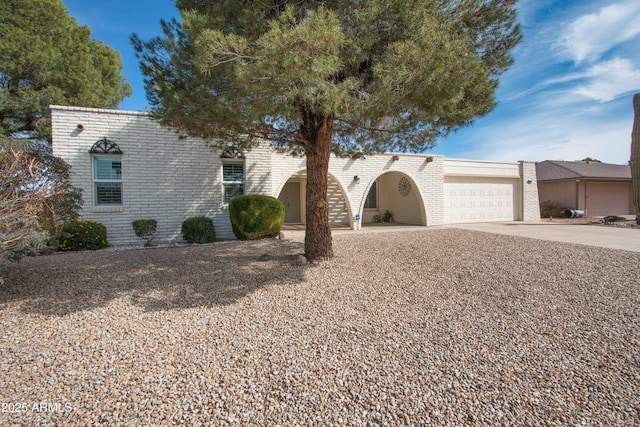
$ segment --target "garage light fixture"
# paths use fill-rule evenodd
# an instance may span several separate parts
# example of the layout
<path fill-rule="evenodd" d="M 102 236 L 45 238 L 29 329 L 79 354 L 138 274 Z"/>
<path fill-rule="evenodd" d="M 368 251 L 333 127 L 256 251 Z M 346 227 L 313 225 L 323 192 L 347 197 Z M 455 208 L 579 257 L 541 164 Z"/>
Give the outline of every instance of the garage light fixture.
<path fill-rule="evenodd" d="M 359 176 L 355 175 L 353 179 L 354 183 L 357 183 L 355 184 L 359 183 L 361 178 Z"/>

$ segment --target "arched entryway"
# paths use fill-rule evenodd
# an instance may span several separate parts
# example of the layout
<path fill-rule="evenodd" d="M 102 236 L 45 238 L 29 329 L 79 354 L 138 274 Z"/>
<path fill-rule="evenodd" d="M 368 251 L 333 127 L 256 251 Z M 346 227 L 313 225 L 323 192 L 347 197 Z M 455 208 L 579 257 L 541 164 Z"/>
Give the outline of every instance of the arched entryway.
<path fill-rule="evenodd" d="M 393 218 L 393 223 L 411 225 L 427 225 L 426 214 L 423 198 L 415 181 L 407 174 L 396 171 L 390 171 L 382 174 L 370 182 L 360 209 L 363 226 L 375 224 L 387 218 L 391 214 Z"/>
<path fill-rule="evenodd" d="M 282 186 L 276 197 L 283 202 L 285 206 L 285 225 L 305 224 L 306 208 L 305 197 L 306 199 L 306 170 L 301 170 L 289 178 Z M 328 180 L 327 199 L 329 206 L 329 222 L 332 227 L 350 227 L 352 218 L 351 211 L 346 194 L 340 182 L 332 175 L 328 173 Z"/>

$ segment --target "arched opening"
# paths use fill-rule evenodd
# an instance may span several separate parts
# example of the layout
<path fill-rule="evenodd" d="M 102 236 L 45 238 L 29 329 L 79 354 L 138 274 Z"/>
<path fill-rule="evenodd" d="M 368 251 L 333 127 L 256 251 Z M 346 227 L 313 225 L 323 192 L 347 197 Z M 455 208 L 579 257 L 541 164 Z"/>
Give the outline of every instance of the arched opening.
<path fill-rule="evenodd" d="M 276 197 L 284 203 L 285 207 L 285 225 L 290 226 L 301 225 L 305 225 L 306 209 L 306 170 L 301 170 L 288 178 L 279 191 Z M 339 181 L 332 174 L 328 174 L 328 181 L 327 198 L 329 205 L 329 222 L 332 227 L 350 227 L 352 218 L 350 205 L 343 187 Z"/>
<path fill-rule="evenodd" d="M 390 171 L 380 175 L 369 183 L 368 189 L 361 204 L 362 225 L 366 225 L 390 223 L 410 225 L 421 225 L 426 226 L 426 214 L 424 202 L 417 185 L 409 175 L 396 171 Z"/>

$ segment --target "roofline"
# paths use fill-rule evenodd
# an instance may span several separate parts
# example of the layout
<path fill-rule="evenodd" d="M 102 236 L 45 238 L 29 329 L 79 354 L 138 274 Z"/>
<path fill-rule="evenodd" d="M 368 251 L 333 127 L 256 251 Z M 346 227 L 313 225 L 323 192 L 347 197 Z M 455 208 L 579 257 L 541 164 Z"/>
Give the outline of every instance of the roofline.
<path fill-rule="evenodd" d="M 72 106 L 67 106 L 51 104 L 48 108 L 52 111 L 56 110 L 69 111 L 87 112 L 98 113 L 104 113 L 126 115 L 145 116 L 149 116 L 148 112 L 137 111 L 123 110 L 114 109 L 98 108 L 82 107 Z"/>
<path fill-rule="evenodd" d="M 603 177 L 592 177 L 578 176 L 580 177 L 571 178 L 549 179 L 538 179 L 537 182 L 551 182 L 572 181 L 581 180 L 585 181 L 589 180 L 590 181 L 617 181 L 615 182 L 624 181 L 632 181 L 631 177 L 627 178 Z"/>

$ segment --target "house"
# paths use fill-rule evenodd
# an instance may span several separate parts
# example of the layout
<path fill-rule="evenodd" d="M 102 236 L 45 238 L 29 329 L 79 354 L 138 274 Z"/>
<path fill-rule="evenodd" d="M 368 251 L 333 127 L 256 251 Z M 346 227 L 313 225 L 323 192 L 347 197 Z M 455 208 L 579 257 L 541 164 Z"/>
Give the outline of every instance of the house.
<path fill-rule="evenodd" d="M 278 152 L 267 143 L 243 153 L 231 147 L 221 150 L 213 149 L 202 140 L 181 137 L 173 130 L 162 127 L 145 113 L 127 111 L 59 106 L 51 106 L 53 152 L 71 165 L 73 185 L 83 189 L 84 204 L 80 216 L 106 224 L 111 244 L 139 241 L 132 229 L 132 220 L 155 219 L 158 223 L 156 240 L 179 240 L 182 221 L 188 217 L 202 215 L 212 218 L 219 237 L 233 239 L 228 213 L 228 199 L 239 194 L 259 193 L 278 197 L 285 205 L 285 223 L 300 224 L 305 221 L 306 160 L 302 157 L 295 157 Z M 331 157 L 327 182 L 330 223 L 357 230 L 372 223 L 375 216 L 391 210 L 395 223 L 427 226 L 451 223 L 523 220 L 539 220 L 539 206 L 534 162 L 511 163 L 450 159 L 438 155 L 380 154 L 354 159 Z"/>
<path fill-rule="evenodd" d="M 595 161 L 555 161 L 547 160 L 536 164 L 536 172 L 538 180 L 538 189 L 540 201 L 551 201 L 564 209 L 582 210 L 586 216 L 630 215 L 634 214 L 631 175 L 630 166 L 603 163 Z"/>

